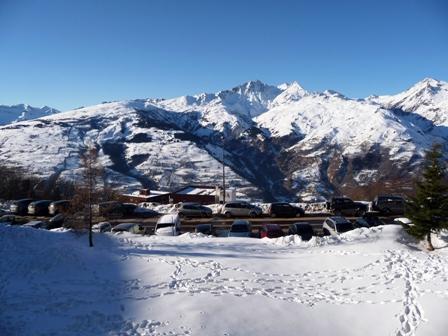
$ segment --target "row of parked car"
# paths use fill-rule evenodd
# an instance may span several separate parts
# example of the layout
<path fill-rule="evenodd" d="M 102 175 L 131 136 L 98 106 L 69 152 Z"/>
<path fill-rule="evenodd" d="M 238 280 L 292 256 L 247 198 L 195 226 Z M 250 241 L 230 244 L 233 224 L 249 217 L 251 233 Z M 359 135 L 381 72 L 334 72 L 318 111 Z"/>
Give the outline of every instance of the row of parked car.
<path fill-rule="evenodd" d="M 64 211 L 70 207 L 70 201 L 66 200 L 53 201 L 49 200 L 22 199 L 13 202 L 10 206 L 10 213 L 18 215 L 23 215 L 46 216 L 51 215 L 53 216 Z"/>
<path fill-rule="evenodd" d="M 212 223 L 198 224 L 195 228 L 195 232 L 207 235 L 221 236 L 223 231 L 225 231 L 227 237 L 244 237 L 248 238 L 252 237 L 263 238 L 276 238 L 286 235 L 299 235 L 304 240 L 308 240 L 317 234 L 309 222 L 297 222 L 290 225 L 285 233 L 281 226 L 275 223 L 263 224 L 259 226 L 258 231 L 254 232 L 252 224 L 249 220 L 243 219 L 236 219 L 231 225 L 229 230 L 217 230 Z M 97 232 L 128 232 L 136 234 L 153 234 L 161 236 L 176 236 L 181 234 L 181 219 L 179 214 L 173 213 L 160 217 L 155 226 L 153 232 L 148 232 L 145 227 L 138 223 L 122 223 L 114 227 L 108 222 L 102 222 L 95 225 L 92 229 Z M 384 224 L 378 216 L 378 213 L 368 212 L 356 219 L 353 223 L 344 217 L 338 216 L 332 216 L 325 219 L 320 230 L 323 235 L 338 235 L 356 228 L 377 226 Z M 221 231 L 221 235 L 217 232 Z"/>
<path fill-rule="evenodd" d="M 347 197 L 332 197 L 329 202 L 326 202 L 326 208 L 328 212 L 341 216 L 359 216 L 369 211 L 368 203 L 362 202 L 356 202 Z M 371 204 L 371 211 L 375 211 L 385 216 L 398 215 L 403 215 L 405 211 L 405 200 L 402 196 L 388 195 L 382 195 L 375 197 Z"/>
<path fill-rule="evenodd" d="M 56 201 L 46 200 L 36 200 L 28 198 L 26 199 L 22 199 L 12 202 L 9 209 L 11 214 L 18 215 L 47 216 L 53 216 L 67 211 L 71 204 L 69 200 L 60 200 Z M 153 217 L 159 215 L 158 213 L 152 210 L 139 208 L 136 204 L 128 203 L 124 203 L 116 201 L 108 201 L 93 205 L 92 210 L 94 215 L 110 217 L 122 217 L 134 215 L 142 217 Z"/>
<path fill-rule="evenodd" d="M 238 201 L 234 202 L 229 202 L 222 205 L 219 210 L 218 214 L 222 215 L 229 218 L 234 217 L 260 217 L 263 213 L 262 208 L 244 201 Z M 212 209 L 206 206 L 196 203 L 187 202 L 183 203 L 179 203 L 176 205 L 174 210 L 182 217 L 211 217 L 213 214 Z M 298 217 L 302 216 L 306 213 L 302 208 L 294 206 L 285 202 L 276 202 L 269 205 L 266 214 L 272 217 Z"/>

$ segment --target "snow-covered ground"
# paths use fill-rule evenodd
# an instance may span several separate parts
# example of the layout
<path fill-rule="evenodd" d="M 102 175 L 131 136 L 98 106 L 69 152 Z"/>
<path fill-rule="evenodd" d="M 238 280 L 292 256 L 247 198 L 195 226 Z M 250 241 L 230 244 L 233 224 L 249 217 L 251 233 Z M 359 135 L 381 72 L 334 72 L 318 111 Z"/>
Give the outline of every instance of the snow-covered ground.
<path fill-rule="evenodd" d="M 275 239 L 213 238 L 190 233 L 177 237 L 166 237 L 102 234 L 95 235 L 95 248 L 88 248 L 86 236 L 67 231 L 54 232 L 1 225 L 0 231 L 0 335 L 392 335 L 444 335 L 448 326 L 446 315 L 448 307 L 448 250 L 441 248 L 432 253 L 423 252 L 410 242 L 399 226 L 387 226 L 370 229 L 358 229 L 337 237 L 314 238 L 309 243 L 292 236 Z M 439 246 L 447 245 L 446 241 L 439 240 Z"/>

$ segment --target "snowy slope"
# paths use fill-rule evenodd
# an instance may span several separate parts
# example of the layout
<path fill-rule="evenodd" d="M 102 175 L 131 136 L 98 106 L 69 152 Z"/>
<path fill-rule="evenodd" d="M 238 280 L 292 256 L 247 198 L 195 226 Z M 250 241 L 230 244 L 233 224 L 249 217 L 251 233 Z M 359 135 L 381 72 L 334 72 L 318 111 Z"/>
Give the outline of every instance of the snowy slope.
<path fill-rule="evenodd" d="M 108 181 L 111 185 L 134 191 L 142 186 L 154 188 L 158 186 L 167 189 L 175 189 L 185 184 L 194 183 L 215 184 L 221 180 L 222 165 L 212 157 L 207 150 L 189 140 L 173 121 L 182 124 L 172 113 L 160 110 L 143 101 L 109 103 L 61 113 L 32 121 L 5 126 L 0 129 L 0 157 L 13 165 L 24 166 L 27 170 L 53 180 L 60 177 L 75 181 L 79 176 L 80 156 L 88 145 L 93 144 L 99 147 L 102 165 L 108 168 Z M 251 187 L 250 183 L 238 175 L 230 168 L 225 168 L 229 185 L 242 188 Z M 166 127 L 160 128 L 162 123 L 166 123 Z"/>
<path fill-rule="evenodd" d="M 405 112 L 414 113 L 425 119 L 419 122 L 430 121 L 436 129 L 430 129 L 438 135 L 448 138 L 448 83 L 430 78 L 425 78 L 407 90 L 396 95 L 386 96 L 373 96 L 368 98 L 369 101 L 375 102 L 389 109 L 399 109 Z"/>
<path fill-rule="evenodd" d="M 26 104 L 19 104 L 17 105 L 8 106 L 6 105 L 0 105 L 0 125 L 4 125 L 20 121 L 36 119 L 41 117 L 50 115 L 59 112 L 59 111 L 48 106 L 44 106 L 40 108 L 31 106 Z"/>
<path fill-rule="evenodd" d="M 0 335 L 237 335 L 375 335 L 443 335 L 447 327 L 446 314 L 448 307 L 448 255 L 446 248 L 430 253 L 418 251 L 396 225 L 367 229 L 359 229 L 334 237 L 314 238 L 309 242 L 302 242 L 296 235 L 275 239 L 210 238 L 197 234 L 187 234 L 177 237 L 138 236 L 127 234 L 98 234 L 94 236 L 95 248 L 88 248 L 86 236 L 67 232 L 56 232 L 0 225 Z"/>

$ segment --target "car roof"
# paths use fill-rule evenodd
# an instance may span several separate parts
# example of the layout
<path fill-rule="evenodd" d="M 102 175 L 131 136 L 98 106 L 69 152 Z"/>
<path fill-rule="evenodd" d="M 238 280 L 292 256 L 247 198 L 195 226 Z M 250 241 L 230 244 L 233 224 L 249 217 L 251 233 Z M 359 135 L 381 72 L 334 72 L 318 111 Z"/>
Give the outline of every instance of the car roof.
<path fill-rule="evenodd" d="M 205 223 L 201 224 L 197 224 L 196 227 L 211 227 L 214 225 L 211 223 Z"/>
<path fill-rule="evenodd" d="M 231 224 L 234 225 L 250 225 L 250 222 L 246 220 L 240 219 L 236 219 L 238 220 L 233 220 L 235 221 Z"/>
<path fill-rule="evenodd" d="M 336 223 L 336 224 L 349 222 L 345 217 L 339 216 L 331 216 L 333 217 L 329 217 L 329 219 Z"/>
<path fill-rule="evenodd" d="M 312 225 L 308 222 L 297 222 L 290 225 L 299 226 L 310 226 Z"/>
<path fill-rule="evenodd" d="M 51 203 L 56 204 L 70 202 L 69 200 L 57 200 L 59 201 L 54 201 Z"/>
<path fill-rule="evenodd" d="M 120 223 L 122 224 L 118 224 L 118 225 L 114 227 L 117 228 L 127 228 L 131 227 L 135 225 L 140 225 L 137 223 Z"/>
<path fill-rule="evenodd" d="M 262 225 L 269 229 L 278 229 L 280 228 L 281 230 L 281 226 L 279 224 L 273 223 L 266 223 L 268 224 L 264 224 Z"/>
<path fill-rule="evenodd" d="M 33 204 L 46 203 L 50 203 L 53 201 L 49 200 L 40 200 L 32 202 Z"/>
<path fill-rule="evenodd" d="M 173 224 L 179 219 L 179 215 L 177 214 L 167 214 L 162 216 L 158 219 L 157 224 Z"/>

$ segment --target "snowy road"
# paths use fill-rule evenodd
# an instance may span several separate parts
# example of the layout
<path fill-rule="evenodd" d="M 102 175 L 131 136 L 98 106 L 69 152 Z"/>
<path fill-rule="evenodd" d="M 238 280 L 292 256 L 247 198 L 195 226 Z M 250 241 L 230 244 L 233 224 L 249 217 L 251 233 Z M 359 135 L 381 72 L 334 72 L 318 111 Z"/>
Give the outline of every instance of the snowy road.
<path fill-rule="evenodd" d="M 448 325 L 445 317 L 448 310 L 448 251 L 441 249 L 431 254 L 420 251 L 405 243 L 400 227 L 390 226 L 371 229 L 359 229 L 344 235 L 339 239 L 331 237 L 315 238 L 308 243 L 291 236 L 272 240 L 211 238 L 188 234 L 173 238 L 105 234 L 96 236 L 96 247 L 90 250 L 86 245 L 86 237 L 67 232 L 50 232 L 17 227 L 0 226 L 0 301 L 0 335 L 275 335 L 439 335 Z"/>

